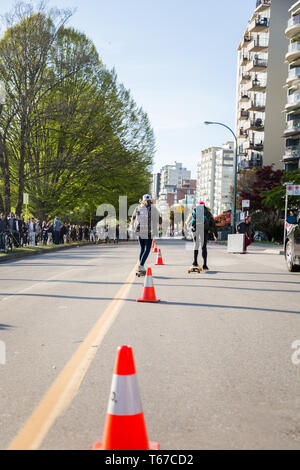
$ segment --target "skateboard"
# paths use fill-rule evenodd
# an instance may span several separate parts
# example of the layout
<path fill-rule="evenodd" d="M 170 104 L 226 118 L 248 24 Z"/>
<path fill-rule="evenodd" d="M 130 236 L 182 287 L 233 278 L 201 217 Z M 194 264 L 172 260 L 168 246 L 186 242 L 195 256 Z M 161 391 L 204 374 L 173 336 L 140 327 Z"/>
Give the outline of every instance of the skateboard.
<path fill-rule="evenodd" d="M 200 274 L 202 270 L 202 268 L 201 267 L 197 267 L 193 266 L 188 270 L 188 274 L 193 273 L 198 273 Z"/>
<path fill-rule="evenodd" d="M 136 274 L 137 277 L 145 277 L 146 276 L 146 272 L 137 271 Z"/>

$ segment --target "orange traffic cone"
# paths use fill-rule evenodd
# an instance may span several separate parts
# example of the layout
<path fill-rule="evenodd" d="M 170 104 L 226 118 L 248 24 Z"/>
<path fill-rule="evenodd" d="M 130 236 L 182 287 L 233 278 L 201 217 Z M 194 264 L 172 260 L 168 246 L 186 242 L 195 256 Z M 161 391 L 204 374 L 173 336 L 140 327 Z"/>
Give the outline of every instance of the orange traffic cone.
<path fill-rule="evenodd" d="M 146 427 L 139 394 L 136 376 L 136 370 L 131 346 L 122 346 L 118 348 L 111 388 L 107 414 L 103 435 L 103 441 L 94 444 L 93 450 L 159 450 L 159 445 L 148 441 Z"/>
<path fill-rule="evenodd" d="M 153 249 L 156 243 L 157 242 L 153 239 L 152 245 L 152 249 Z"/>
<path fill-rule="evenodd" d="M 164 265 L 162 257 L 161 251 L 160 248 L 157 256 L 156 265 Z"/>
<path fill-rule="evenodd" d="M 158 249 L 157 244 L 155 241 L 154 250 L 153 248 L 153 253 L 158 253 Z"/>
<path fill-rule="evenodd" d="M 156 299 L 155 290 L 154 286 L 153 285 L 152 272 L 151 268 L 148 268 L 146 277 L 145 278 L 144 287 L 142 297 L 141 299 L 137 300 L 137 302 L 149 302 L 156 303 L 160 301 Z"/>

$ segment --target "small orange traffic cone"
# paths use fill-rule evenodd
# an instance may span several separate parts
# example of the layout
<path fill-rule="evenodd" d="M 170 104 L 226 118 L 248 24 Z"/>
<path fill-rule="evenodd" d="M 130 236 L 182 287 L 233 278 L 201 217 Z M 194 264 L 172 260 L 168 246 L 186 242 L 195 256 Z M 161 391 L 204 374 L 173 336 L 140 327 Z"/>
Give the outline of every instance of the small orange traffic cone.
<path fill-rule="evenodd" d="M 154 250 L 153 248 L 153 253 L 158 253 L 158 249 L 157 244 L 155 241 Z"/>
<path fill-rule="evenodd" d="M 155 264 L 158 265 L 164 265 L 161 252 L 161 249 L 159 249 L 159 251 L 157 255 L 157 259 Z"/>
<path fill-rule="evenodd" d="M 152 245 L 152 249 L 153 249 L 156 243 L 155 239 L 153 239 Z"/>
<path fill-rule="evenodd" d="M 139 394 L 136 376 L 136 370 L 131 346 L 122 346 L 118 348 L 111 388 L 107 414 L 103 435 L 103 441 L 94 444 L 93 450 L 159 450 L 159 445 L 148 441 L 146 427 Z"/>
<path fill-rule="evenodd" d="M 156 303 L 160 301 L 156 299 L 155 290 L 153 283 L 152 275 L 152 271 L 151 268 L 148 268 L 146 277 L 145 278 L 144 287 L 142 297 L 141 299 L 137 300 L 137 302 L 147 302 Z"/>

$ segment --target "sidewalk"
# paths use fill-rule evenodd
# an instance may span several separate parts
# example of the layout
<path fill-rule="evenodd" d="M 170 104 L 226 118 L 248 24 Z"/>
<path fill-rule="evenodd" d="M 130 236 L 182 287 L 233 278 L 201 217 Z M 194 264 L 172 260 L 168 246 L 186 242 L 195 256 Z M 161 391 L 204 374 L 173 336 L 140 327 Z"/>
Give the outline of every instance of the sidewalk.
<path fill-rule="evenodd" d="M 67 244 L 58 245 L 40 246 L 32 247 L 28 246 L 28 247 L 14 249 L 12 252 L 6 253 L 0 253 L 0 263 L 14 259 L 18 259 L 36 255 L 59 251 L 88 245 L 95 246 L 99 245 L 103 245 L 107 246 L 114 245 L 113 241 L 107 244 L 104 240 L 99 243 L 95 244 L 89 241 L 81 241 L 79 242 L 75 242 Z M 119 244 L 137 242 L 136 240 L 130 240 L 119 240 Z"/>
<path fill-rule="evenodd" d="M 58 251 L 73 248 L 77 246 L 83 246 L 91 244 L 90 242 L 75 242 L 73 243 L 59 245 L 39 246 L 33 247 L 15 248 L 12 252 L 4 253 L 0 253 L 0 262 L 9 261 L 7 260 L 22 258 L 35 255 Z"/>

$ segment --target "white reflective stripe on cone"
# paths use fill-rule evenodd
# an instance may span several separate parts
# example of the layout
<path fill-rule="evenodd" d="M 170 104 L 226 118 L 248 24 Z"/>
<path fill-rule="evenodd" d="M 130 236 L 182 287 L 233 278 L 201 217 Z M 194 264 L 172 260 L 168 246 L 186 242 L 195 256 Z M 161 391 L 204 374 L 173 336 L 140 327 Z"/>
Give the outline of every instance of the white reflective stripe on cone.
<path fill-rule="evenodd" d="M 136 374 L 132 375 L 127 375 L 125 376 L 113 374 L 110 399 L 109 400 L 108 408 L 107 412 L 112 415 L 123 416 L 135 415 L 142 412 L 142 406 L 139 395 Z"/>
<path fill-rule="evenodd" d="M 144 287 L 153 287 L 153 281 L 152 276 L 146 276 L 144 284 Z"/>

